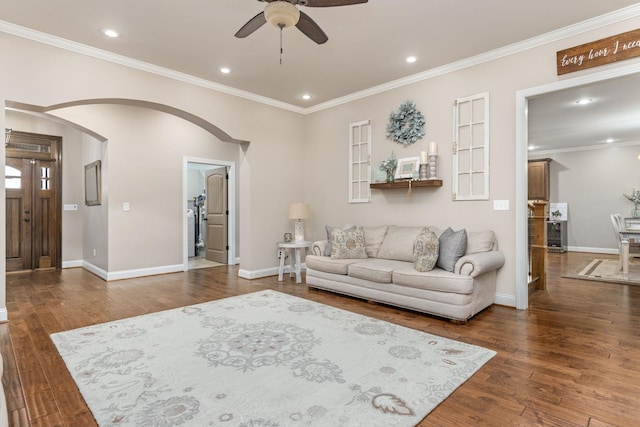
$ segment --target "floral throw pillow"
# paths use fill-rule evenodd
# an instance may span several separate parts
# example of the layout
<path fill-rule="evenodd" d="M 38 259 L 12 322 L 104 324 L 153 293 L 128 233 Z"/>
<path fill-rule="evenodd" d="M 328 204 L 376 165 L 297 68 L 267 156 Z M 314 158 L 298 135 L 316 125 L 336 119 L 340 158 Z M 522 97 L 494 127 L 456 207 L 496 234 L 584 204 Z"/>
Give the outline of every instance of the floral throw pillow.
<path fill-rule="evenodd" d="M 438 259 L 439 249 L 439 240 L 435 233 L 425 227 L 416 238 L 414 245 L 414 268 L 419 271 L 423 272 L 432 270 L 435 266 Z"/>
<path fill-rule="evenodd" d="M 326 225 L 325 227 L 327 236 L 327 240 L 328 242 L 325 248 L 323 255 L 328 257 L 331 256 L 331 250 L 332 246 L 331 233 L 334 228 L 338 229 L 341 227 L 329 226 L 331 225 Z M 348 230 L 354 230 L 356 226 L 354 225 L 346 225 L 341 229 Z"/>
<path fill-rule="evenodd" d="M 365 247 L 364 232 L 362 227 L 355 227 L 352 229 L 345 230 L 337 228 L 333 228 L 331 232 L 331 259 L 363 259 L 367 258 Z"/>

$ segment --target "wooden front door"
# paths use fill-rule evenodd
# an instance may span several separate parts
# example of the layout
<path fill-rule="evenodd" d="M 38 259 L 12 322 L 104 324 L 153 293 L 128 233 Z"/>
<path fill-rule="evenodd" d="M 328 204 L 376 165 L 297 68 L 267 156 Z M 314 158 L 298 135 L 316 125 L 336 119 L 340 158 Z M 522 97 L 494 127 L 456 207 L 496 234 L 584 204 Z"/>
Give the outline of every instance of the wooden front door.
<path fill-rule="evenodd" d="M 206 178 L 206 254 L 206 259 L 212 261 L 223 263 L 228 263 L 228 243 L 227 239 L 228 229 L 227 186 L 228 181 L 226 168 L 223 167 L 207 171 Z"/>
<path fill-rule="evenodd" d="M 6 200 L 6 272 L 61 267 L 61 242 L 59 158 L 61 138 L 13 131 L 6 151 L 5 172 Z"/>

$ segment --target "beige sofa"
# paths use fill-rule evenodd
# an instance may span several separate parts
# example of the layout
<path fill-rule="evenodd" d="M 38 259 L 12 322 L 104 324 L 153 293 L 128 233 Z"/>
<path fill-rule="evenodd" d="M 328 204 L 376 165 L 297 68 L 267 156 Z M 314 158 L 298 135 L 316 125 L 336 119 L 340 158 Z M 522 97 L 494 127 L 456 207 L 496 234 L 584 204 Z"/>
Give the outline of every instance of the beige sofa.
<path fill-rule="evenodd" d="M 308 286 L 427 313 L 464 323 L 474 315 L 493 304 L 496 290 L 496 272 L 504 263 L 504 256 L 498 249 L 498 245 L 494 231 L 466 232 L 466 247 L 451 272 L 435 266 L 431 271 L 418 271 L 414 265 L 414 244 L 418 235 L 425 227 L 390 226 L 362 227 L 367 259 L 333 259 L 327 250 L 328 240 L 314 242 L 306 259 L 306 282 Z M 430 231 L 440 238 L 444 230 L 429 226 Z M 441 242 L 440 249 L 444 247 Z"/>

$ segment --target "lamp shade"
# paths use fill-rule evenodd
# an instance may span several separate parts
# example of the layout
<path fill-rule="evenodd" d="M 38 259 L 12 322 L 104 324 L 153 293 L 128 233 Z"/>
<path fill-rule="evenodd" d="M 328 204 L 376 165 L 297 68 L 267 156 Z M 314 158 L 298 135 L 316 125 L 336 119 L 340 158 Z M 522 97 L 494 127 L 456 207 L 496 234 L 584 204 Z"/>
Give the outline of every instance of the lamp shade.
<path fill-rule="evenodd" d="M 289 219 L 305 219 L 311 217 L 309 205 L 305 203 L 294 203 L 289 205 Z"/>

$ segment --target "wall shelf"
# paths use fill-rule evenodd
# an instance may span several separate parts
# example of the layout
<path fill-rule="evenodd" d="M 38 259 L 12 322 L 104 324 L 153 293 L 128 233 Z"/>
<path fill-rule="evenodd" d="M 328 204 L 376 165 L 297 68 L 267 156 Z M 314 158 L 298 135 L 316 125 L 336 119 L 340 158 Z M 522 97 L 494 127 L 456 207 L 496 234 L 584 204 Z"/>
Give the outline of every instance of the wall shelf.
<path fill-rule="evenodd" d="M 370 188 L 375 189 L 404 189 L 422 187 L 441 187 L 443 182 L 442 180 L 436 180 L 400 180 L 393 182 L 370 183 Z"/>

